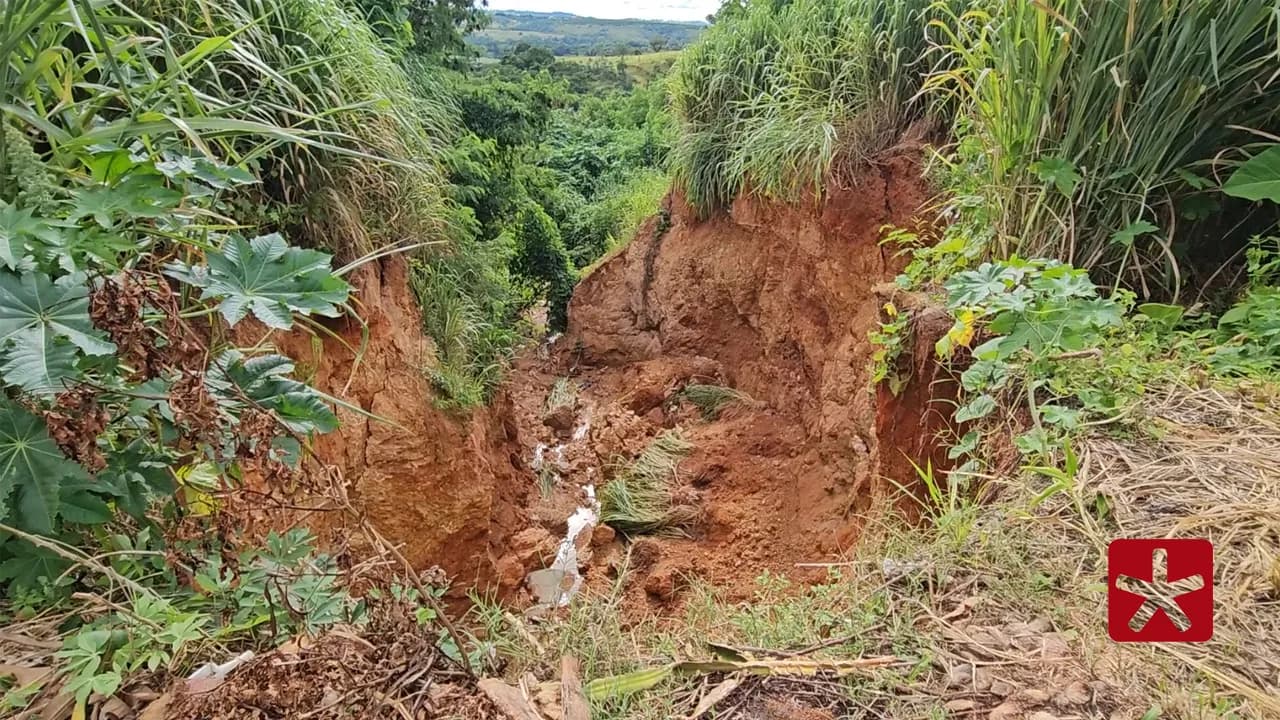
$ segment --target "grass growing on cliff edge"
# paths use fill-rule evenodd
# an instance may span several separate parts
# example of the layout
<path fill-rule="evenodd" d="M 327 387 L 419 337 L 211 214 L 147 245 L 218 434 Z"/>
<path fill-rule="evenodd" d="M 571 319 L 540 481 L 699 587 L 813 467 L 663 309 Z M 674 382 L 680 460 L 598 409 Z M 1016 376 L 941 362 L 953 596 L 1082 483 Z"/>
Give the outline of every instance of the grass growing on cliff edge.
<path fill-rule="evenodd" d="M 705 212 L 728 203 L 743 189 L 789 200 L 808 190 L 819 190 L 830 172 L 858 162 L 893 142 L 906 125 L 923 114 L 924 106 L 913 101 L 923 69 L 917 65 L 926 52 L 926 26 L 937 11 L 932 0 L 905 0 L 889 3 L 866 0 L 798 0 L 792 3 L 752 3 L 740 12 L 729 14 L 708 29 L 698 43 L 686 49 L 673 71 L 670 92 L 681 130 L 673 161 L 676 179 L 694 205 Z"/>

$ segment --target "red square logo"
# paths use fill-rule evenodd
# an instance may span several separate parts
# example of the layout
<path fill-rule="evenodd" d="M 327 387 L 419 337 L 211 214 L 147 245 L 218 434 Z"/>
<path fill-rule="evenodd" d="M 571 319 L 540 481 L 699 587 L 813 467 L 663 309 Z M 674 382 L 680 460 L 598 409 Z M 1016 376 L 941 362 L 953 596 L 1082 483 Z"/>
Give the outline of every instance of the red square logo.
<path fill-rule="evenodd" d="M 1213 548 L 1210 541 L 1201 539 L 1116 539 L 1108 547 L 1108 631 L 1112 640 L 1119 642 L 1206 642 L 1213 636 Z"/>

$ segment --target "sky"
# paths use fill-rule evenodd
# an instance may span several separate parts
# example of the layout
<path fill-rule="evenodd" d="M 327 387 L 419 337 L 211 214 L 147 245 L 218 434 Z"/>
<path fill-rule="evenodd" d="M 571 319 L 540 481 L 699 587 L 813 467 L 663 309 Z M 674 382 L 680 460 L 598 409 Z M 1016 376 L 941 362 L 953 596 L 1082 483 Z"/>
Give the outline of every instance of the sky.
<path fill-rule="evenodd" d="M 630 18 L 693 21 L 702 20 L 720 6 L 720 0 L 489 0 L 489 8 L 493 10 L 517 10 L 551 12 L 567 12 L 582 16 L 613 19 Z"/>

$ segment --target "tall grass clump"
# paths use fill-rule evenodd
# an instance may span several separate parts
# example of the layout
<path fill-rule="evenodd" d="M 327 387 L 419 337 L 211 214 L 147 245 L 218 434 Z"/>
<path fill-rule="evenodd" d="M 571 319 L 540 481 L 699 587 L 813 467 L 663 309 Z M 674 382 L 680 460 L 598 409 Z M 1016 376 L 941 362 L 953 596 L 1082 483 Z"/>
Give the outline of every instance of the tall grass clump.
<path fill-rule="evenodd" d="M 940 7 L 943 18 L 934 22 L 945 64 L 926 81 L 927 91 L 964 104 L 956 126 L 969 156 L 958 159 L 998 226 L 992 256 L 1056 257 L 1094 272 L 1095 278 L 1129 285 L 1145 296 L 1177 297 L 1193 265 L 1224 262 L 1257 227 L 1245 206 L 1231 216 L 1247 218 L 1235 228 L 1221 225 L 1218 162 L 1232 160 L 1237 147 L 1260 139 L 1251 131 L 1280 132 L 1280 84 L 1277 80 L 1280 9 L 1269 0 L 1091 0 L 979 0 L 964 14 Z"/>
<path fill-rule="evenodd" d="M 692 203 L 704 211 L 728 202 L 744 189 L 783 199 L 793 199 L 803 191 L 818 189 L 830 173 L 850 168 L 893 141 L 902 127 L 923 114 L 924 106 L 913 101 L 923 73 L 917 62 L 926 51 L 926 25 L 937 11 L 929 0 L 876 1 L 872 0 L 798 0 L 789 4 L 757 2 L 711 26 L 698 43 L 686 49 L 673 72 L 670 91 L 680 130 L 674 153 L 674 175 Z"/>
<path fill-rule="evenodd" d="M 190 81 L 216 108 L 251 115 L 276 125 L 329 133 L 338 139 L 343 153 L 320 151 L 305 145 L 288 145 L 258 159 L 264 183 L 260 217 L 264 223 L 296 228 L 314 244 L 328 247 L 350 258 L 410 238 L 419 240 L 441 236 L 447 216 L 444 179 L 438 168 L 445 148 L 454 135 L 457 110 L 447 93 L 424 91 L 366 22 L 337 0 L 146 0 L 134 6 L 139 14 L 168 29 L 168 40 L 179 54 L 199 51 L 205 38 L 225 39 L 191 68 Z"/>
<path fill-rule="evenodd" d="M 632 462 L 619 465 L 611 480 L 602 487 L 599 493 L 601 508 L 601 521 L 626 534 L 681 534 L 683 530 L 696 516 L 696 509 L 676 503 L 672 496 L 676 489 L 678 463 L 691 452 L 694 446 L 677 431 L 670 430 L 657 437 Z"/>
<path fill-rule="evenodd" d="M 687 401 L 699 409 L 704 419 L 709 421 L 718 419 L 723 409 L 728 406 L 737 405 L 743 405 L 750 406 L 755 404 L 755 400 L 745 393 L 733 388 L 709 384 L 689 383 L 680 393 L 680 397 Z"/>

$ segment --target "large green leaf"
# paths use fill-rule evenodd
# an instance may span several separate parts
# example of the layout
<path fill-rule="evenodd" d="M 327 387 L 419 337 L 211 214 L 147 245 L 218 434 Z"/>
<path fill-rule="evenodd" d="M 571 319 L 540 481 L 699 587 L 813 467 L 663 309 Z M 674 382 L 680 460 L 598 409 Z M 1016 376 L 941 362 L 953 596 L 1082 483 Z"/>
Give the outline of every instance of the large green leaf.
<path fill-rule="evenodd" d="M 1250 159 L 1237 169 L 1223 187 L 1223 192 L 1229 195 L 1254 201 L 1263 200 L 1280 203 L 1280 143 Z"/>
<path fill-rule="evenodd" d="M 322 393 L 287 376 L 295 369 L 292 361 L 280 355 L 266 355 L 247 358 L 237 351 L 227 351 L 212 365 L 206 378 L 211 393 L 233 412 L 254 405 L 273 411 L 292 431 L 304 434 L 313 432 L 326 433 L 335 430 L 339 421 Z"/>
<path fill-rule="evenodd" d="M 51 550 L 35 546 L 25 541 L 13 540 L 3 546 L 6 554 L 11 556 L 0 564 L 0 584 L 7 584 L 13 589 L 41 590 L 44 583 L 51 583 L 56 579 L 63 576 L 66 570 L 72 566 L 71 562 Z"/>
<path fill-rule="evenodd" d="M 57 392 L 64 387 L 66 380 L 75 376 L 75 347 L 89 355 L 109 355 L 116 349 L 92 324 L 88 311 L 88 288 L 82 274 L 64 276 L 55 282 L 42 273 L 14 273 L 0 270 L 0 368 L 6 384 L 18 386 L 35 393 Z"/>
<path fill-rule="evenodd" d="M 26 257 L 28 253 L 28 245 L 35 241 L 46 242 L 56 239 L 59 231 L 48 224 L 44 219 L 35 217 L 30 209 L 22 209 L 0 201 L 0 264 L 11 270 L 29 269 L 32 264 Z"/>
<path fill-rule="evenodd" d="M 16 525 L 37 533 L 51 533 L 59 510 L 60 490 L 65 481 L 89 482 L 88 473 L 78 464 L 66 458 L 50 437 L 42 420 L 21 407 L 5 402 L 0 405 L 0 521 L 16 514 Z"/>
<path fill-rule="evenodd" d="M 117 349 L 93 326 L 88 313 L 88 288 L 83 274 L 67 275 L 55 281 L 43 274 L 0 272 L 0 342 L 10 341 L 17 334 L 26 329 L 43 328 L 55 335 L 64 337 L 88 355 L 110 355 Z"/>
<path fill-rule="evenodd" d="M 292 327 L 292 312 L 337 317 L 349 294 L 350 285 L 332 272 L 330 255 L 316 251 L 290 247 L 278 233 L 246 240 L 238 236 L 229 237 L 220 250 L 206 252 L 206 265 L 171 264 L 167 269 L 167 274 L 204 289 L 201 299 L 221 299 L 219 310 L 229 324 L 234 325 L 251 312 L 263 323 L 274 328 L 287 329 Z"/>
<path fill-rule="evenodd" d="M 1083 179 L 1072 162 L 1059 158 L 1045 158 L 1033 164 L 1032 169 L 1042 181 L 1052 183 L 1065 197 L 1071 197 L 1074 193 L 1076 188 Z"/>
<path fill-rule="evenodd" d="M 77 357 L 75 347 L 68 341 L 53 334 L 44 326 L 23 329 L 14 334 L 12 346 L 1 356 L 0 373 L 8 385 L 15 385 L 33 394 L 50 395 L 62 392 L 79 373 L 75 365 Z"/>
<path fill-rule="evenodd" d="M 76 220 L 91 216 L 99 226 L 108 229 L 115 228 L 119 217 L 131 220 L 142 218 L 161 218 L 168 215 L 181 204 L 183 197 L 182 193 L 166 187 L 163 177 L 139 173 L 130 175 L 122 181 L 112 186 L 102 185 L 86 188 L 75 194 L 76 202 L 69 219 Z"/>

